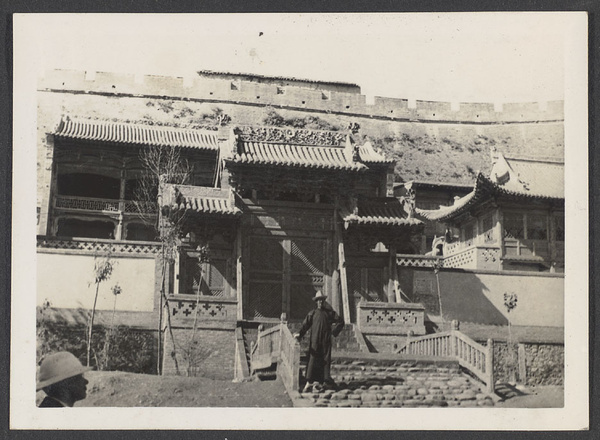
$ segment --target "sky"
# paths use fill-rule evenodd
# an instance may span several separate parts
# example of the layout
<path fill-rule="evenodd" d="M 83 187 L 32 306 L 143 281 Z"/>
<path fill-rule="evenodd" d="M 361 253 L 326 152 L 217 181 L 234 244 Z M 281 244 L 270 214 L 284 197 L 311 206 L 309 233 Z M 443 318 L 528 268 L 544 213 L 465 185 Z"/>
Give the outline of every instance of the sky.
<path fill-rule="evenodd" d="M 54 68 L 174 76 L 193 76 L 197 70 L 225 71 L 357 83 L 365 95 L 456 102 L 519 102 L 564 99 L 565 13 L 429 13 L 425 14 L 75 14 L 29 14 L 16 18 L 16 26 L 23 26 L 26 44 L 34 47 L 38 55 L 31 63 L 39 72 Z"/>

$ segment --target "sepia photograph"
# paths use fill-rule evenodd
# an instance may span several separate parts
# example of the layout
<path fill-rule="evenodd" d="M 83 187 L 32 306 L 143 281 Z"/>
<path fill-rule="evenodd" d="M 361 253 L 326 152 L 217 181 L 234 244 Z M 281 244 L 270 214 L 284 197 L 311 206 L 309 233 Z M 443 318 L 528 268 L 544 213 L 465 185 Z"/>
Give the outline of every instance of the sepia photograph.
<path fill-rule="evenodd" d="M 584 429 L 588 426 L 587 21 L 586 13 L 285 14 L 18 14 L 14 16 L 14 103 L 13 266 L 11 368 L 11 428 L 16 429 L 447 429 L 542 430 Z"/>

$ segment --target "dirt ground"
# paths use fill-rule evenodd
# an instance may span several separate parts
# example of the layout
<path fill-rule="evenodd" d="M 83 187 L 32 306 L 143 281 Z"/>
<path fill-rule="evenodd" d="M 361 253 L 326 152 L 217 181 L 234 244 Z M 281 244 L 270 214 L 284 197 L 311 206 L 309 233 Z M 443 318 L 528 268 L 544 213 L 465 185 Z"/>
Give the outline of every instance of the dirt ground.
<path fill-rule="evenodd" d="M 292 402 L 280 380 L 255 381 L 235 383 L 230 380 L 221 380 L 199 377 L 161 376 L 116 372 L 103 372 L 93 371 L 85 374 L 89 382 L 87 398 L 75 404 L 76 407 L 293 407 Z M 498 394 L 505 399 L 496 403 L 496 407 L 515 408 L 552 408 L 563 407 L 564 391 L 562 386 L 526 387 L 505 385 L 498 387 Z M 43 399 L 44 394 L 42 390 L 35 395 L 37 404 Z"/>
<path fill-rule="evenodd" d="M 116 372 L 102 372 L 92 371 L 85 374 L 89 382 L 87 389 L 87 398 L 76 403 L 75 407 L 292 407 L 292 402 L 280 380 L 242 382 L 234 383 L 230 380 L 217 380 L 200 377 L 161 376 Z M 37 404 L 43 399 L 44 394 L 42 390 L 36 394 Z"/>

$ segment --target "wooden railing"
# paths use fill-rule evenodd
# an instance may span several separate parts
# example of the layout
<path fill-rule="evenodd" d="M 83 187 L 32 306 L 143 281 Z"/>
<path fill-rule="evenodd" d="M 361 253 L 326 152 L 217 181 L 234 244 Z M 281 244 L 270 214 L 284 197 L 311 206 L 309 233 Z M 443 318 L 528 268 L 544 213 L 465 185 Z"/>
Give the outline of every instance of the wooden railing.
<path fill-rule="evenodd" d="M 76 196 L 56 195 L 54 201 L 54 206 L 59 209 L 81 211 L 106 212 L 112 212 L 116 213 L 120 212 L 137 214 L 135 213 L 153 214 L 157 214 L 157 204 L 154 202 L 119 199 L 111 199 L 87 197 Z"/>
<path fill-rule="evenodd" d="M 280 344 L 281 324 L 278 324 L 265 330 L 262 324 L 259 328 L 257 340 L 255 344 L 252 344 L 251 351 L 251 372 L 261 369 L 267 368 L 278 360 L 280 352 Z"/>
<path fill-rule="evenodd" d="M 483 346 L 457 330 L 454 329 L 449 331 L 419 337 L 409 340 L 406 345 L 397 351 L 398 354 L 431 356 L 456 359 L 462 367 L 466 369 L 472 373 L 487 386 L 486 388 L 489 393 L 494 393 L 493 350 L 493 340 L 488 339 L 487 346 Z"/>
<path fill-rule="evenodd" d="M 281 378 L 288 392 L 299 390 L 300 370 L 300 344 L 293 336 L 291 332 L 285 323 L 281 324 L 280 353 L 280 361 L 278 365 L 278 374 Z"/>
<path fill-rule="evenodd" d="M 293 391 L 298 391 L 299 387 L 300 365 L 300 344 L 293 336 L 283 316 L 281 322 L 273 327 L 266 329 L 260 326 L 256 343 L 252 344 L 250 357 L 251 361 L 250 369 L 253 374 L 257 370 L 270 367 L 273 363 L 277 363 L 277 373 L 281 378 L 288 392 Z"/>

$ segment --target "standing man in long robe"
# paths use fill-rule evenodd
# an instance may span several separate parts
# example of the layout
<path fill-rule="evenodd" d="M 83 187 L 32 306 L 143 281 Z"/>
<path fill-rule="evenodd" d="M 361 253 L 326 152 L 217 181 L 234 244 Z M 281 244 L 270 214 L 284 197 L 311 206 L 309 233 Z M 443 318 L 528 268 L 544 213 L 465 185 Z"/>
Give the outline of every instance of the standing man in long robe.
<path fill-rule="evenodd" d="M 316 304 L 316 308 L 310 311 L 304 320 L 300 331 L 294 336 L 299 340 L 308 332 L 310 332 L 309 338 L 308 363 L 306 373 L 306 383 L 303 392 L 308 392 L 313 385 L 313 381 L 317 383 L 316 387 L 321 387 L 325 384 L 332 385 L 333 381 L 330 374 L 332 341 L 332 335 L 337 336 L 343 328 L 344 324 L 343 320 L 326 301 L 326 296 L 319 290 L 313 300 Z"/>

